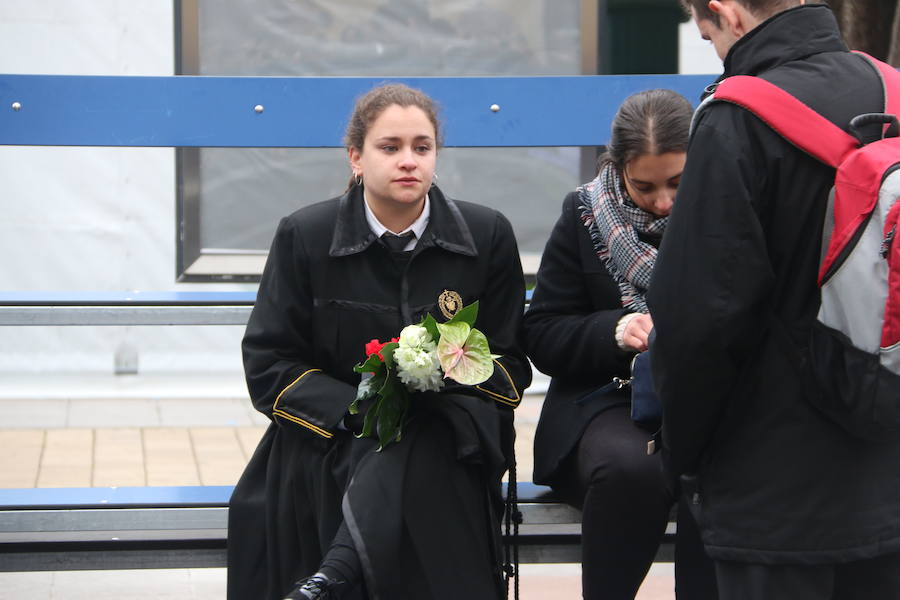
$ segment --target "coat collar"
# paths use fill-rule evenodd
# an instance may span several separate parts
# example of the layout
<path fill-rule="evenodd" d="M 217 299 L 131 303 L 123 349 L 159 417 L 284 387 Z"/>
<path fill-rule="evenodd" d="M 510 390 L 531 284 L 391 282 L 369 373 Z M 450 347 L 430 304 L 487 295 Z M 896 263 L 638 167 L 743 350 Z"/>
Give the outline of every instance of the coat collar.
<path fill-rule="evenodd" d="M 725 58 L 724 76 L 743 75 L 756 75 L 785 63 L 825 52 L 848 51 L 847 47 L 841 38 L 836 20 L 830 8 L 826 5 L 816 5 L 808 4 L 783 11 L 769 18 L 735 43 Z"/>
<path fill-rule="evenodd" d="M 438 187 L 434 186 L 428 191 L 431 204 L 431 213 L 428 225 L 422 238 L 416 246 L 416 251 L 431 246 L 437 246 L 452 252 L 473 257 L 479 255 L 468 226 L 457 206 L 451 199 L 445 197 Z M 345 256 L 362 252 L 377 240 L 376 236 L 369 227 L 366 219 L 362 188 L 355 185 L 339 199 L 338 214 L 329 254 L 333 257 Z"/>

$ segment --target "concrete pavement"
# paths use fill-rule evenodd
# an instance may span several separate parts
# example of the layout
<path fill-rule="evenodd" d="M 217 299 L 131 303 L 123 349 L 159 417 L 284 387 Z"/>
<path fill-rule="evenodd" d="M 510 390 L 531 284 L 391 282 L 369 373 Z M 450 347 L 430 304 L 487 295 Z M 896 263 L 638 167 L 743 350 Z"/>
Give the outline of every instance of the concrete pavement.
<path fill-rule="evenodd" d="M 81 487 L 163 485 L 234 485 L 268 421 L 252 409 L 242 379 L 236 374 L 125 375 L 82 375 L 45 377 L 25 376 L 5 378 L 0 388 L 0 487 Z M 225 569 L 175 569 L 169 570 L 0 573 L 0 600 L 51 600 L 160 599 L 207 600 L 225 598 Z M 580 598 L 580 565 L 522 565 L 521 600 Z M 529 480 L 532 466 L 531 447 L 547 381 L 538 380 L 517 411 L 517 455 L 520 479 Z M 655 564 L 637 598 L 641 600 L 673 600 L 673 565 Z"/>

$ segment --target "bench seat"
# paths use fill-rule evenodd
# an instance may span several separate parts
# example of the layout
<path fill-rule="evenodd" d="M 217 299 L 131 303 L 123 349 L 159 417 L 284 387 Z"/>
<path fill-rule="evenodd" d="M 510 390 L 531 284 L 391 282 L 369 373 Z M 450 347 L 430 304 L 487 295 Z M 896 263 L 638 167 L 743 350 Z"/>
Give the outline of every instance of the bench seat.
<path fill-rule="evenodd" d="M 0 572 L 112 569 L 225 567 L 226 563 L 227 505 L 233 486 L 181 486 L 173 487 L 63 488 L 0 489 Z M 521 482 L 518 487 L 519 506 L 523 516 L 519 537 L 521 563 L 580 563 L 580 512 L 562 503 L 548 487 Z M 672 524 L 657 557 L 658 561 L 672 561 Z"/>

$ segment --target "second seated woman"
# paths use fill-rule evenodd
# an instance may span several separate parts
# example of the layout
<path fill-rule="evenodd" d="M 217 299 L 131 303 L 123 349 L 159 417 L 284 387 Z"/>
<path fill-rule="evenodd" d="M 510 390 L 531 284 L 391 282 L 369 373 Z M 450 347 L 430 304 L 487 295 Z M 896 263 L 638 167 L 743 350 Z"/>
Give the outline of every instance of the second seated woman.
<path fill-rule="evenodd" d="M 614 118 L 610 142 L 596 178 L 567 195 L 542 257 L 533 298 L 523 324 L 525 348 L 537 369 L 552 377 L 535 436 L 533 481 L 551 486 L 571 504 L 582 510 L 582 587 L 585 600 L 633 600 L 661 544 L 675 496 L 662 475 L 659 455 L 648 455 L 647 446 L 655 428 L 632 421 L 629 389 L 606 385 L 616 377 L 628 379 L 633 356 L 645 350 L 653 324 L 644 299 L 659 246 L 684 167 L 692 108 L 684 97 L 670 90 L 649 90 L 626 98 Z M 714 571 L 686 510 L 680 510 L 676 548 L 676 588 L 679 599 L 716 599 Z"/>

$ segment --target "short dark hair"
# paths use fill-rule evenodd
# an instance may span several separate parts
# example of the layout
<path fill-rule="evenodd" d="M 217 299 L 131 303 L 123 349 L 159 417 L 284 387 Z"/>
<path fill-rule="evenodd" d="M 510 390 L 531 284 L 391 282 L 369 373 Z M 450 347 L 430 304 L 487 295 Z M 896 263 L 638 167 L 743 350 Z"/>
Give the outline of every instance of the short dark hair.
<path fill-rule="evenodd" d="M 610 140 L 605 154 L 601 159 L 601 164 L 611 163 L 621 174 L 629 161 L 646 154 L 659 155 L 671 152 L 686 152 L 693 109 L 691 104 L 683 95 L 668 89 L 654 89 L 634 94 L 625 99 L 617 111 L 612 123 Z"/>
<path fill-rule="evenodd" d="M 735 0 L 756 16 L 760 18 L 767 18 L 773 15 L 797 4 L 798 0 Z M 708 6 L 710 0 L 681 0 L 682 5 L 689 13 L 691 8 L 699 19 L 712 21 L 717 26 L 719 26 L 719 19 L 717 14 L 712 12 Z"/>

